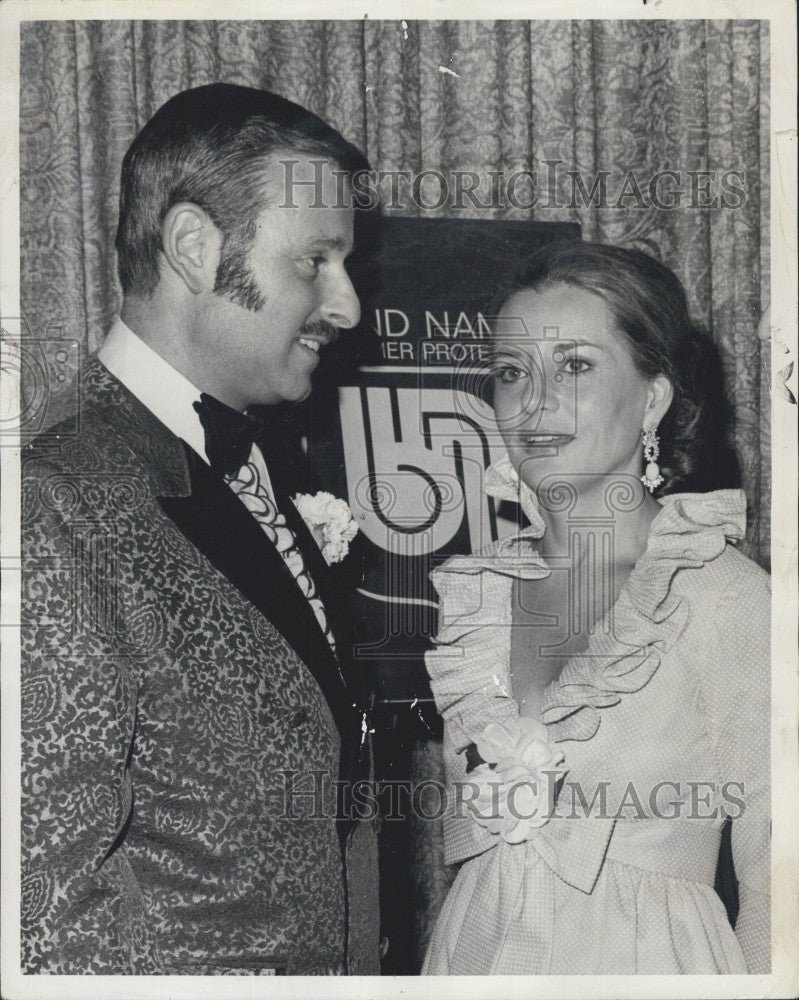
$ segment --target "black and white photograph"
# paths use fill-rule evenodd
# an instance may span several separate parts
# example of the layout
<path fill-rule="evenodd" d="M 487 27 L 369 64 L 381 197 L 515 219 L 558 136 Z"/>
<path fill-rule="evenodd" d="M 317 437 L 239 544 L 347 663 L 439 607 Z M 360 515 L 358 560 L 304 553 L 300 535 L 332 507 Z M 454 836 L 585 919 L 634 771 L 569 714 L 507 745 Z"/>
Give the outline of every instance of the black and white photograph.
<path fill-rule="evenodd" d="M 799 991 L 797 594 L 796 9 L 792 3 L 677 2 L 301 5 L 289 16 L 275 4 L 11 2 L 0 13 L 4 60 L 0 246 L 2 536 L 2 981 L 8 1000 L 75 997 L 788 997 Z"/>

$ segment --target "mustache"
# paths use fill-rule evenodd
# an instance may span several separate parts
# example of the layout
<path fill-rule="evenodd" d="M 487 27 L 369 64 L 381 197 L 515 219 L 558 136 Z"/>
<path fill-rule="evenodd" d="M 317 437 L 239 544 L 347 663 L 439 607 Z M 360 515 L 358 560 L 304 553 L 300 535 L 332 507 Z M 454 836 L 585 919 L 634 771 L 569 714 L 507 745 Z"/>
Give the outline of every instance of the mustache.
<path fill-rule="evenodd" d="M 330 344 L 335 343 L 339 336 L 339 329 L 335 326 L 327 321 L 323 320 L 316 320 L 303 325 L 299 331 L 301 336 L 316 336 L 325 338 Z"/>

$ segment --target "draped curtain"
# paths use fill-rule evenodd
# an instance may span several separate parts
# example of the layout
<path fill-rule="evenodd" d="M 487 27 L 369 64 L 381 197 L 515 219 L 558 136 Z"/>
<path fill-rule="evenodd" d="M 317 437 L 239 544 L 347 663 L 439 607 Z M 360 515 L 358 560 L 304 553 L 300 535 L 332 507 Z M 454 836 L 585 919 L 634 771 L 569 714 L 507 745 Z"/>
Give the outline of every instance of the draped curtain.
<path fill-rule="evenodd" d="M 556 206 L 480 209 L 466 203 L 462 215 L 580 222 L 585 238 L 638 247 L 661 257 L 684 281 L 695 319 L 710 331 L 719 347 L 735 415 L 734 436 L 750 510 L 747 553 L 767 565 L 769 533 L 769 402 L 766 364 L 756 332 L 758 318 L 768 299 L 768 22 L 762 21 L 363 21 L 75 21 L 23 23 L 21 38 L 21 193 L 23 313 L 34 336 L 56 327 L 91 350 L 97 347 L 118 306 L 114 246 L 120 161 L 133 135 L 166 99 L 181 89 L 219 80 L 275 89 L 332 122 L 381 169 L 442 172 L 537 171 L 543 182 L 545 161 L 560 161 Z M 674 170 L 685 187 L 689 171 L 737 171 L 744 194 L 740 207 L 707 209 L 684 202 L 671 210 L 642 204 L 632 188 L 620 199 L 629 171 L 642 191 L 658 171 Z M 590 194 L 592 181 L 606 171 L 610 204 L 579 204 L 569 172 L 579 172 Z M 406 203 L 399 214 L 420 214 Z"/>
<path fill-rule="evenodd" d="M 561 161 L 552 204 L 533 207 L 464 207 L 460 215 L 580 222 L 585 238 L 636 247 L 656 255 L 676 271 L 686 286 L 694 319 L 710 332 L 721 353 L 727 388 L 734 410 L 734 440 L 749 504 L 748 554 L 767 565 L 770 503 L 768 357 L 757 336 L 758 317 L 769 300 L 768 21 L 363 21 L 138 21 L 30 22 L 21 26 L 21 227 L 22 309 L 30 335 L 41 338 L 54 328 L 93 351 L 119 307 L 114 250 L 120 163 L 131 138 L 161 104 L 179 90 L 218 80 L 270 88 L 315 111 L 366 152 L 373 166 L 384 170 L 505 172 L 543 170 L 546 161 Z M 737 172 L 738 208 L 703 208 L 687 197 L 672 209 L 642 203 L 633 189 L 619 199 L 630 171 L 642 192 L 659 171 L 674 171 L 685 189 L 690 171 Z M 423 943 L 447 880 L 428 840 L 415 847 L 427 899 L 417 932 Z M 568 172 L 578 172 L 588 187 L 603 175 L 612 194 L 608 204 L 580 203 Z M 420 747 L 419 771 L 437 768 Z M 398 214 L 421 214 L 419 208 L 405 203 Z M 424 214 L 453 214 L 447 206 Z"/>

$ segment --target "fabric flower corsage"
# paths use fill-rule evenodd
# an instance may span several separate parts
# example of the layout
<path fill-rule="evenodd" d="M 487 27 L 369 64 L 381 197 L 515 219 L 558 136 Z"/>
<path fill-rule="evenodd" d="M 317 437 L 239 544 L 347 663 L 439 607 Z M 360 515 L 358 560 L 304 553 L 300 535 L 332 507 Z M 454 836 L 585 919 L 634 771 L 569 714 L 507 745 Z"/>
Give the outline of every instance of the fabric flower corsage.
<path fill-rule="evenodd" d="M 313 494 L 297 494 L 292 500 L 314 536 L 328 565 L 340 562 L 348 553 L 350 543 L 358 531 L 351 509 L 345 501 L 323 491 Z"/>
<path fill-rule="evenodd" d="M 472 782 L 471 794 L 478 793 L 470 801 L 464 796 L 472 816 L 479 825 L 512 845 L 531 839 L 548 820 L 554 807 L 555 787 L 565 770 L 561 765 L 565 755 L 550 742 L 546 726 L 537 720 L 520 716 L 505 723 L 489 723 L 475 742 L 471 757 L 479 756 L 481 762 L 468 775 L 467 782 Z"/>

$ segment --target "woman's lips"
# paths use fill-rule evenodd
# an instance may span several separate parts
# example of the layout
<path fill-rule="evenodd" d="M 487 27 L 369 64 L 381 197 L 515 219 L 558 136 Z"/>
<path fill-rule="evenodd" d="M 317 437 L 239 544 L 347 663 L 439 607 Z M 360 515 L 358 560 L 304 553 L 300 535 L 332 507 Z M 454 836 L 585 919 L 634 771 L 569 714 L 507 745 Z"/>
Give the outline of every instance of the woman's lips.
<path fill-rule="evenodd" d="M 574 440 L 576 435 L 537 432 L 532 434 L 520 435 L 519 442 L 526 447 L 541 447 L 564 446 Z"/>

